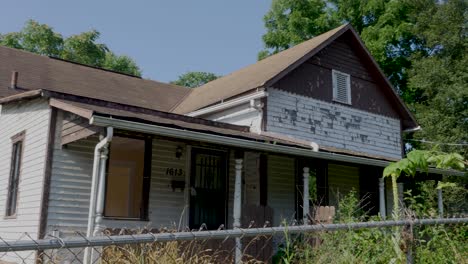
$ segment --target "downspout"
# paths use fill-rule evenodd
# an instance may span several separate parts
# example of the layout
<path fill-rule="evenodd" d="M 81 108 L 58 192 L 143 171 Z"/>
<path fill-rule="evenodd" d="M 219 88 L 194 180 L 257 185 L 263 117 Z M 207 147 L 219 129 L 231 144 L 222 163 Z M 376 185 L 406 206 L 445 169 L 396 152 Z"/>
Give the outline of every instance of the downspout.
<path fill-rule="evenodd" d="M 91 182 L 90 203 L 89 207 L 88 220 L 87 228 L 86 237 L 91 237 L 93 234 L 95 219 L 96 200 L 98 187 L 98 180 L 100 164 L 100 156 L 102 149 L 106 147 L 111 141 L 113 136 L 113 127 L 107 127 L 107 133 L 105 137 L 95 146 L 94 155 L 92 177 Z M 86 248 L 84 258 L 86 264 L 89 260 L 90 248 Z"/>

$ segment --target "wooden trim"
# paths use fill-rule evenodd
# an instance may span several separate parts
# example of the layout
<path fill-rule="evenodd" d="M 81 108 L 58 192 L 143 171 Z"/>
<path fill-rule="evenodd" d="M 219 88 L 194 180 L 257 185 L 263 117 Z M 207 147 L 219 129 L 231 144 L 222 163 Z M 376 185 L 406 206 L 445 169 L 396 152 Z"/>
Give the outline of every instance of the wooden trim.
<path fill-rule="evenodd" d="M 44 178 L 40 209 L 40 214 L 38 235 L 38 239 L 42 239 L 45 237 L 47 226 L 47 221 L 49 205 L 50 195 L 50 190 L 52 174 L 53 154 L 55 143 L 57 123 L 57 118 L 58 112 L 55 108 L 51 108 L 48 135 L 47 151 L 45 159 Z M 42 254 L 43 251 L 36 251 L 35 264 L 43 263 Z"/>
<path fill-rule="evenodd" d="M 151 171 L 152 153 L 152 141 L 153 137 L 150 135 L 131 134 L 127 134 L 116 132 L 113 137 L 119 137 L 135 139 L 144 141 L 144 147 L 143 176 L 142 185 L 143 183 L 142 192 L 142 199 L 140 211 L 140 216 L 134 218 L 130 217 L 108 216 L 105 214 L 106 210 L 105 209 L 107 198 L 109 175 L 112 142 L 108 145 L 108 156 L 106 160 L 106 180 L 104 199 L 104 208 L 103 217 L 104 219 L 119 220 L 127 220 L 148 222 L 149 220 L 149 198 L 151 183 L 151 177 L 152 169 Z"/>
<path fill-rule="evenodd" d="M 23 100 L 30 99 L 34 98 L 39 97 L 42 95 L 42 90 L 38 89 L 40 90 L 33 90 L 17 94 L 5 97 L 0 99 L 0 104 L 10 103 L 13 102 Z"/>
<path fill-rule="evenodd" d="M 145 140 L 144 161 L 143 182 L 142 205 L 141 211 L 140 215 L 141 215 L 140 219 L 143 220 L 149 221 L 149 201 L 151 186 L 151 179 L 152 169 L 151 171 L 152 163 L 152 138 L 148 136 Z"/>
<path fill-rule="evenodd" d="M 267 195 L 268 190 L 267 186 L 268 182 L 268 158 L 267 154 L 260 154 L 259 163 L 260 161 L 259 172 L 259 182 L 260 188 L 259 186 L 260 194 L 260 205 L 263 206 L 267 206 L 267 202 L 268 194 Z"/>
<path fill-rule="evenodd" d="M 38 235 L 38 239 L 44 239 L 47 225 L 47 219 L 49 202 L 50 188 L 52 172 L 52 164 L 55 141 L 57 122 L 57 110 L 51 107 L 50 119 L 49 123 L 48 136 L 47 151 L 45 159 L 44 180 L 43 184 L 43 188 L 41 200 L 41 207 L 39 227 Z"/>
<path fill-rule="evenodd" d="M 4 215 L 4 219 L 14 219 L 17 217 L 18 209 L 18 203 L 20 195 L 19 192 L 19 185 L 21 177 L 23 159 L 24 155 L 25 141 L 26 131 L 24 130 L 11 137 L 11 146 L 12 146 L 11 150 L 10 167 L 9 178 L 7 188 L 7 194 Z M 16 156 L 14 152 L 14 147 L 17 143 L 21 142 L 21 147 L 19 155 L 18 168 L 18 174 L 16 186 L 16 196 L 14 197 L 16 201 L 14 210 L 12 214 L 7 213 L 13 209 L 8 206 L 11 202 L 10 197 L 12 191 L 10 188 L 12 184 L 14 170 L 13 170 L 15 158 Z"/>
<path fill-rule="evenodd" d="M 77 106 L 73 106 L 74 101 L 76 103 L 87 104 L 91 107 L 97 107 L 108 108 L 115 111 L 115 115 L 119 115 L 119 110 L 124 111 L 132 112 L 133 113 L 150 115 L 163 118 L 167 118 L 180 121 L 191 123 L 211 126 L 220 128 L 231 129 L 238 131 L 246 132 L 250 131 L 248 126 L 242 126 L 219 122 L 214 121 L 201 118 L 187 116 L 182 114 L 178 114 L 170 112 L 165 112 L 146 108 L 107 101 L 98 99 L 79 96 L 63 93 L 57 92 L 47 91 L 46 95 L 50 97 L 54 97 L 58 100 L 66 100 L 63 104 L 69 104 L 73 107 L 84 109 L 84 108 Z M 112 115 L 107 113 L 102 113 L 105 115 Z"/>
<path fill-rule="evenodd" d="M 54 107 L 65 111 L 70 112 L 79 116 L 89 119 L 91 118 L 94 112 L 91 110 L 83 108 L 58 100 L 54 98 L 49 99 L 49 104 Z"/>

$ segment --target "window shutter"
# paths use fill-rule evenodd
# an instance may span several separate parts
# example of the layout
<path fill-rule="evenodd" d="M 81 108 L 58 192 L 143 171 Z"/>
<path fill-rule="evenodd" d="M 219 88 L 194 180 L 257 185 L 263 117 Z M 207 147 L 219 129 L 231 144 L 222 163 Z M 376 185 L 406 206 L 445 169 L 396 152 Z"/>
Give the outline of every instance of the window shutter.
<path fill-rule="evenodd" d="M 351 98 L 350 79 L 350 75 L 345 73 L 340 72 L 335 70 L 332 70 L 333 86 L 333 100 L 338 102 L 347 104 L 351 104 Z"/>

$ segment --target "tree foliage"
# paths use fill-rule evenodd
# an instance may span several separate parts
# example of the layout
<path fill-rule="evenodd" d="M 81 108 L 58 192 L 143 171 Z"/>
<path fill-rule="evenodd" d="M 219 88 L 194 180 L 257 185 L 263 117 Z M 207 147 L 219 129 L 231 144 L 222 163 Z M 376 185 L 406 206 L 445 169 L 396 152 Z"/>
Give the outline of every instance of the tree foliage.
<path fill-rule="evenodd" d="M 174 84 L 190 88 L 195 88 L 203 85 L 220 77 L 216 75 L 217 74 L 206 72 L 187 72 L 187 73 L 180 75 L 177 80 L 170 82 Z"/>
<path fill-rule="evenodd" d="M 460 0 L 453 0 L 428 9 L 419 14 L 416 26 L 418 37 L 424 40 L 426 52 L 422 54 L 416 54 L 413 58 L 413 66 L 409 73 L 408 91 L 412 94 L 414 100 L 410 103 L 418 121 L 424 129 L 414 135 L 417 139 L 438 142 L 453 143 L 458 145 L 441 144 L 439 148 L 446 152 L 458 152 L 468 158 L 468 118 L 468 33 L 468 2 Z M 431 145 L 422 145 L 423 148 L 427 148 Z"/>
<path fill-rule="evenodd" d="M 339 25 L 339 21 L 335 17 L 331 15 L 331 10 L 327 6 L 326 2 L 321 0 L 273 0 L 271 8 L 264 17 L 264 21 L 267 32 L 263 35 L 263 39 L 266 49 L 262 51 L 258 54 L 258 58 L 262 59 L 270 55 L 286 49 L 329 30 Z"/>
<path fill-rule="evenodd" d="M 93 30 L 75 35 L 65 38 L 60 34 L 53 31 L 51 27 L 45 24 L 41 24 L 33 20 L 29 20 L 25 25 L 21 31 L 8 33 L 4 34 L 0 34 L 0 44 L 9 47 L 24 50 L 42 55 L 57 57 L 75 62 L 116 71 L 137 76 L 141 76 L 141 71 L 134 61 L 130 57 L 122 55 L 117 55 L 109 50 L 106 45 L 98 42 L 100 35 L 99 31 Z"/>

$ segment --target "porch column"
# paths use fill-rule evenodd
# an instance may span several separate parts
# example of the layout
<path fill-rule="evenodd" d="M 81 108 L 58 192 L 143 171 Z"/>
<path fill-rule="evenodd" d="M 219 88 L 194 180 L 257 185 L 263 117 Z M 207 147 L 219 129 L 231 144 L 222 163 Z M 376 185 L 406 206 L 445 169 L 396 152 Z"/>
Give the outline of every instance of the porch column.
<path fill-rule="evenodd" d="M 438 188 L 440 189 L 437 189 L 438 199 L 438 204 L 439 218 L 442 218 L 444 213 L 443 206 L 443 197 L 442 188 Z"/>
<path fill-rule="evenodd" d="M 382 176 L 380 179 L 379 177 L 379 210 L 381 218 L 384 219 L 386 218 L 386 214 L 385 199 L 385 180 Z"/>
<path fill-rule="evenodd" d="M 105 226 L 102 225 L 103 216 L 104 208 L 105 194 L 106 174 L 106 170 L 108 154 L 108 144 L 102 150 L 100 157 L 99 180 L 98 194 L 97 198 L 96 209 L 95 228 L 94 231 L 93 236 L 97 236 L 104 230 Z"/>
<path fill-rule="evenodd" d="M 309 220 L 308 218 L 310 213 L 309 196 L 309 167 L 304 167 L 303 170 L 303 224 L 305 225 L 309 224 Z"/>
<path fill-rule="evenodd" d="M 240 222 L 241 214 L 241 203 L 242 199 L 241 195 L 242 191 L 242 167 L 243 159 L 238 157 L 235 161 L 236 165 L 235 166 L 235 184 L 234 194 L 233 217 L 233 227 L 234 229 L 242 227 Z M 236 236 L 235 241 L 235 263 L 241 263 L 242 257 L 242 246 L 240 238 Z"/>

